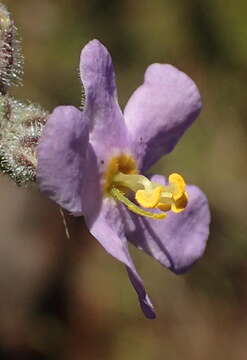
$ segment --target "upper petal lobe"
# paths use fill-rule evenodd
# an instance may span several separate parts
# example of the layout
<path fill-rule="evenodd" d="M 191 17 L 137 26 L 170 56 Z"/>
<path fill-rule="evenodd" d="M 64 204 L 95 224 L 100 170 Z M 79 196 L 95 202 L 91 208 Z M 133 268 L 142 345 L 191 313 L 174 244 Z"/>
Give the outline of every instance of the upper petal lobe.
<path fill-rule="evenodd" d="M 148 68 L 145 74 L 145 81 L 132 95 L 127 104 L 124 113 L 126 123 L 134 143 L 134 151 L 136 156 L 139 160 L 139 166 L 144 172 L 163 155 L 170 152 L 183 134 L 200 112 L 201 106 L 201 101 L 199 92 L 195 84 L 188 76 L 171 65 L 159 64 L 152 64 Z"/>
<path fill-rule="evenodd" d="M 97 40 L 92 40 L 83 49 L 81 53 L 80 68 L 81 79 L 85 90 L 86 100 L 84 111 L 84 115 L 89 119 L 90 127 L 90 141 L 97 155 L 106 157 L 115 151 L 118 152 L 128 149 L 128 141 L 127 130 L 123 119 L 123 115 L 117 101 L 117 93 L 115 79 L 115 75 L 111 57 L 106 48 Z"/>

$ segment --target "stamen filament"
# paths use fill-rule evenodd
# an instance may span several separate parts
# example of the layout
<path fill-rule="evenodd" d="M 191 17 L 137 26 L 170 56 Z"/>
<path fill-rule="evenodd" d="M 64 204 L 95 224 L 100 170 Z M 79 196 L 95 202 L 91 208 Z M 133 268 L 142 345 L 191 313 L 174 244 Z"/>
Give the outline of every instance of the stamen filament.
<path fill-rule="evenodd" d="M 150 180 L 145 177 L 145 176 L 137 174 L 132 174 L 130 175 L 119 172 L 119 173 L 114 176 L 113 181 L 116 185 L 116 183 L 120 185 L 124 186 L 128 188 L 134 192 L 141 189 L 147 189 L 152 188 L 152 184 Z"/>
<path fill-rule="evenodd" d="M 155 219 L 162 219 L 166 217 L 166 214 L 164 213 L 154 213 L 146 211 L 142 209 L 136 205 L 132 202 L 126 197 L 124 195 L 120 190 L 115 187 L 112 187 L 110 191 L 110 193 L 112 196 L 112 197 L 126 205 L 129 210 L 137 214 L 138 215 Z"/>

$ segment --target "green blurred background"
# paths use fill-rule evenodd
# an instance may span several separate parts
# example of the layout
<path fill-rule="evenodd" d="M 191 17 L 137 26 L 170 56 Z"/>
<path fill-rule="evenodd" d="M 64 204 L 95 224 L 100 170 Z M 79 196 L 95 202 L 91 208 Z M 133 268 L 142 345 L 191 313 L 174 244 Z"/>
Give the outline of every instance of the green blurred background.
<path fill-rule="evenodd" d="M 154 171 L 169 173 L 175 171 L 183 174 L 186 180 L 201 187 L 208 196 L 212 214 L 211 233 L 205 257 L 186 275 L 176 276 L 145 255 L 133 249 L 132 253 L 158 313 L 156 321 L 146 320 L 140 311 L 135 294 L 129 283 L 123 266 L 106 254 L 96 241 L 88 236 L 81 219 L 67 218 L 72 236 L 70 242 L 65 236 L 61 218 L 56 206 L 40 195 L 37 189 L 19 189 L 5 177 L 0 178 L 1 210 L 0 275 L 0 357 L 19 359 L 128 360 L 132 359 L 153 360 L 195 360 L 222 359 L 247 360 L 247 273 L 246 176 L 247 136 L 246 132 L 247 28 L 246 21 L 247 3 L 240 0 L 143 0 L 139 1 L 129 0 L 41 0 L 6 0 L 5 4 L 13 14 L 23 41 L 25 60 L 24 86 L 11 91 L 15 97 L 39 103 L 49 110 L 60 104 L 80 105 L 80 86 L 78 68 L 80 50 L 90 39 L 99 38 L 111 52 L 116 70 L 120 105 L 124 105 L 135 88 L 142 83 L 145 68 L 152 62 L 171 63 L 190 75 L 202 92 L 204 108 L 198 120 L 184 136 L 174 151 L 155 166 Z"/>

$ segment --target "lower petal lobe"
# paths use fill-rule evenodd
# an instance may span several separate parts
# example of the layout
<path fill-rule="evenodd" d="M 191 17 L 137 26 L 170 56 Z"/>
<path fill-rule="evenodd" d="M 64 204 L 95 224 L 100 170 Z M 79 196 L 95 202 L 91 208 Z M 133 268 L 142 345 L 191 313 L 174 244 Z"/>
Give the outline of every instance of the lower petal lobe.
<path fill-rule="evenodd" d="M 203 255 L 208 237 L 209 233 L 209 227 L 210 217 L 207 199 L 200 189 L 191 185 L 187 185 L 188 199 L 188 204 L 186 208 L 183 212 L 177 214 L 169 212 L 165 220 L 156 220 L 139 217 L 134 214 L 128 213 L 125 214 L 125 232 L 128 240 L 138 248 L 146 252 L 175 273 L 182 273 L 188 269 Z M 164 178 L 156 175 L 151 179 L 160 183 L 164 182 Z"/>
<path fill-rule="evenodd" d="M 85 218 L 86 222 L 91 234 L 95 237 L 104 248 L 110 254 L 125 265 L 131 282 L 137 293 L 140 305 L 146 317 L 151 319 L 155 318 L 155 312 L 152 304 L 146 292 L 141 278 L 137 272 L 128 250 L 128 246 L 126 237 L 124 233 L 124 223 L 120 209 L 121 205 L 116 205 L 115 201 L 109 198 L 105 198 L 102 203 L 99 213 L 95 216 L 94 211 L 88 212 Z"/>

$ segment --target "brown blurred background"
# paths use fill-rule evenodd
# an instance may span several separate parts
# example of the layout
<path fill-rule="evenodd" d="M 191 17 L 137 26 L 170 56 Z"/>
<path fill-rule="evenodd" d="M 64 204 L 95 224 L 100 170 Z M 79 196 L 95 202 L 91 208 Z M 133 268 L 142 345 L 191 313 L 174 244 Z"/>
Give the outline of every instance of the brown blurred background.
<path fill-rule="evenodd" d="M 78 74 L 78 60 L 81 48 L 91 39 L 98 38 L 110 49 L 114 61 L 119 91 L 119 101 L 123 107 L 133 90 L 142 82 L 145 69 L 152 62 L 171 63 L 189 74 L 197 84 L 203 96 L 204 109 L 199 119 L 185 135 L 172 154 L 161 160 L 153 170 L 167 174 L 174 171 L 182 173 L 189 183 L 194 183 L 201 187 L 208 196 L 212 213 L 211 235 L 204 258 L 186 275 L 176 276 L 145 255 L 133 249 L 133 255 L 159 314 L 155 321 L 146 320 L 140 311 L 135 294 L 128 281 L 124 268 L 104 252 L 94 239 L 88 237 L 82 219 L 67 218 L 72 239 L 67 240 L 58 208 L 38 193 L 37 189 L 19 189 L 6 177 L 0 176 L 1 211 L 0 270 L 0 358 L 12 359 L 127 360 L 133 359 L 152 360 L 206 360 L 210 359 L 243 360 L 247 359 L 247 242 L 246 205 L 247 199 L 246 182 L 247 130 L 246 113 L 247 47 L 246 2 L 239 0 L 153 0 L 92 0 L 88 1 L 78 0 L 5 0 L 5 4 L 13 14 L 23 41 L 25 60 L 24 86 L 12 90 L 13 96 L 39 103 L 49 110 L 60 104 L 80 105 L 80 84 Z"/>

